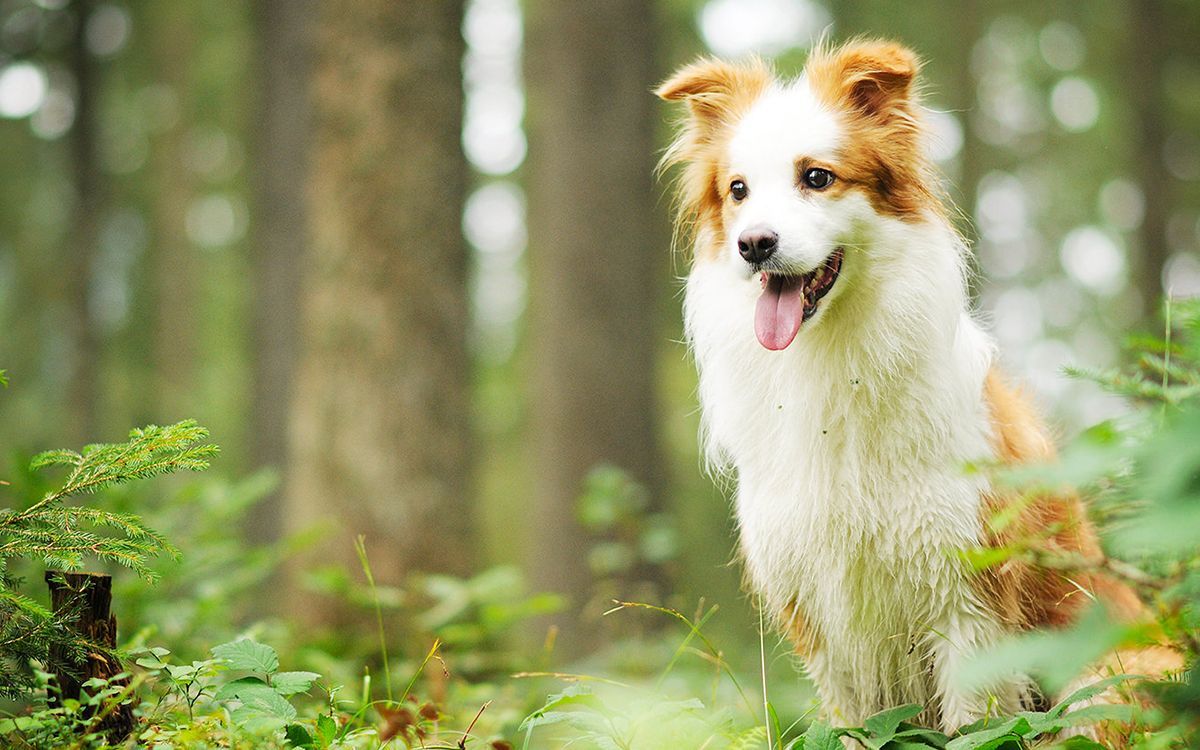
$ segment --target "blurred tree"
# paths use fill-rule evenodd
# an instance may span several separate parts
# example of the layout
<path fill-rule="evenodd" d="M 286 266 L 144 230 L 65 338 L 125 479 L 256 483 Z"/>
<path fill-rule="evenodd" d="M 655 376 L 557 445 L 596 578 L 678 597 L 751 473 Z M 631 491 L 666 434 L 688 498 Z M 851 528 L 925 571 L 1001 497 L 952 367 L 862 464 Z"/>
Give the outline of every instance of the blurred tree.
<path fill-rule="evenodd" d="M 1127 35 L 1124 88 L 1128 92 L 1133 118 L 1134 138 L 1131 171 L 1136 176 L 1144 198 L 1144 214 L 1137 234 L 1136 251 L 1133 255 L 1134 285 L 1140 296 L 1145 321 L 1152 324 L 1156 317 L 1156 306 L 1163 291 L 1163 270 L 1171 250 L 1167 227 L 1172 208 L 1173 177 L 1166 166 L 1166 143 L 1171 122 L 1170 103 L 1163 94 L 1164 79 L 1173 45 L 1175 19 L 1168 14 L 1170 4 L 1165 0 L 1136 0 L 1126 5 L 1129 18 L 1125 26 Z"/>
<path fill-rule="evenodd" d="M 302 286 L 302 268 L 307 244 L 305 194 L 310 128 L 310 106 L 313 0 L 258 0 L 255 18 L 260 94 L 257 99 L 259 116 L 254 164 L 256 200 L 253 252 L 255 274 L 253 343 L 254 365 L 252 428 L 252 465 L 275 467 L 282 474 L 287 474 L 287 425 L 297 358 Z M 278 492 L 256 507 L 249 521 L 251 537 L 260 540 L 274 539 L 280 533 L 280 496 Z"/>
<path fill-rule="evenodd" d="M 586 474 L 599 463 L 620 466 L 659 499 L 664 470 L 656 437 L 657 421 L 655 358 L 660 345 L 659 296 L 666 288 L 666 238 L 660 222 L 665 214 L 652 178 L 659 113 L 649 92 L 661 74 L 657 60 L 656 3 L 645 0 L 623 0 L 603 3 L 538 0 L 527 4 L 526 64 L 530 144 L 528 166 L 532 406 L 535 491 L 530 516 L 529 566 L 536 585 L 579 598 L 587 594 L 590 579 L 585 539 L 575 512 Z"/>
<path fill-rule="evenodd" d="M 156 419 L 180 418 L 197 412 L 197 375 L 200 353 L 200 287 L 203 273 L 195 248 L 189 240 L 186 225 L 188 208 L 197 191 L 194 171 L 190 168 L 188 136 L 196 121 L 198 42 L 201 8 L 197 2 L 150 3 L 146 8 L 147 48 L 156 81 L 176 96 L 182 117 L 151 141 L 149 176 L 156 188 L 150 195 L 151 233 L 148 274 L 153 292 L 152 330 L 153 393 Z"/>
<path fill-rule="evenodd" d="M 88 49 L 87 30 L 95 4 L 94 0 L 76 0 L 72 4 L 74 27 L 68 58 L 75 85 L 74 122 L 68 133 L 74 188 L 74 207 L 67 261 L 68 272 L 59 277 L 67 287 L 66 299 L 70 309 L 69 326 L 72 351 L 68 403 L 68 432 L 71 440 L 81 443 L 96 439 L 100 346 L 99 333 L 91 313 L 90 297 L 105 185 L 99 162 L 97 106 L 100 78 L 99 63 Z"/>
<path fill-rule="evenodd" d="M 301 361 L 296 380 L 287 494 L 293 528 L 320 523 L 335 531 L 326 548 L 332 558 L 353 560 L 353 536 L 363 532 L 377 577 L 391 583 L 413 569 L 464 573 L 472 569 L 473 548 L 470 468 L 467 253 L 460 229 L 467 170 L 461 151 L 463 3 L 397 3 L 392 0 L 365 0 L 352 4 L 320 3 L 316 21 L 312 119 L 313 139 L 308 188 L 312 243 L 307 263 Z"/>

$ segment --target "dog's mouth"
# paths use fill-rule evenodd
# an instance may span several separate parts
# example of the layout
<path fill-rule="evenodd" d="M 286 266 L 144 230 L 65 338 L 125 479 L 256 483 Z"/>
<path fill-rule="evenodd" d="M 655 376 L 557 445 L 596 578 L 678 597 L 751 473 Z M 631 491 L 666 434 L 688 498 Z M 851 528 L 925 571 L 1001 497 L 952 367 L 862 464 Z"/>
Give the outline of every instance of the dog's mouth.
<path fill-rule="evenodd" d="M 806 274 L 795 275 L 769 270 L 761 272 L 762 292 L 757 302 L 755 318 L 755 332 L 760 344 L 768 350 L 779 351 L 789 346 L 795 338 L 803 322 L 815 315 L 822 298 L 828 294 L 840 274 L 843 257 L 843 248 L 839 247 L 816 269 Z"/>

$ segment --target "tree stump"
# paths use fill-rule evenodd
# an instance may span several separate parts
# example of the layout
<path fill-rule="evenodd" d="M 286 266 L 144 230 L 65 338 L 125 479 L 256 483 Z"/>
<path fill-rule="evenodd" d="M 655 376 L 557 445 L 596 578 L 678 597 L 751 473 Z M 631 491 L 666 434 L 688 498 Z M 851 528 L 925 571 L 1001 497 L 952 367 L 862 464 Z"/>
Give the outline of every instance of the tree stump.
<path fill-rule="evenodd" d="M 116 646 L 116 618 L 111 614 L 112 578 L 106 574 L 47 571 L 44 577 L 50 589 L 52 610 L 67 617 L 70 628 L 85 642 L 93 646 L 82 661 L 78 661 L 68 649 L 58 646 L 51 647 L 48 660 L 49 669 L 54 674 L 60 693 L 49 695 L 50 705 L 58 705 L 63 700 L 81 698 L 82 684 L 93 677 L 108 680 L 123 671 L 121 663 L 111 652 Z M 128 702 L 101 708 L 98 723 L 91 728 L 100 730 L 114 743 L 120 742 L 133 731 L 132 707 Z M 124 686 L 129 684 L 128 677 L 110 684 Z"/>

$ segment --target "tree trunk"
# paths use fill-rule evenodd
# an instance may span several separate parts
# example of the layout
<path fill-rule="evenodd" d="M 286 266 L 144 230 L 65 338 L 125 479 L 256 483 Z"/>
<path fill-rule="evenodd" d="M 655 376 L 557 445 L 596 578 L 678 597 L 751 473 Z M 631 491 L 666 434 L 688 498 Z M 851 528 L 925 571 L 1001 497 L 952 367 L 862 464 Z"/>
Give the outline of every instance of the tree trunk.
<path fill-rule="evenodd" d="M 87 22 L 94 6 L 93 0 L 77 0 L 74 4 L 75 34 L 69 52 L 69 65 L 76 84 L 75 119 L 69 134 L 69 140 L 74 178 L 75 200 L 68 263 L 70 270 L 65 276 L 70 317 L 70 339 L 73 347 L 68 399 L 70 431 L 74 442 L 87 442 L 97 439 L 96 422 L 100 349 L 97 330 L 90 311 L 90 295 L 104 187 L 97 152 L 98 129 L 96 103 L 99 85 L 98 64 L 87 48 L 86 39 Z"/>
<path fill-rule="evenodd" d="M 472 552 L 469 411 L 467 251 L 460 232 L 466 170 L 460 144 L 461 116 L 462 4 L 362 0 L 353 4 L 320 3 L 316 25 L 313 89 L 313 152 L 307 179 L 312 242 L 306 269 L 301 365 L 296 380 L 287 494 L 293 528 L 320 524 L 330 531 L 325 552 L 337 560 L 354 561 L 353 536 L 364 533 L 376 578 L 393 584 L 410 570 L 469 572 Z"/>
<path fill-rule="evenodd" d="M 129 677 L 113 679 L 124 670 L 116 655 L 117 621 L 111 611 L 112 595 L 112 578 L 107 574 L 62 572 L 50 570 L 43 574 L 51 592 L 51 607 L 56 616 L 67 618 L 70 628 L 79 639 L 97 647 L 88 649 L 87 657 L 78 664 L 71 652 L 61 646 L 52 646 L 48 655 L 48 664 L 55 677 L 59 692 L 50 694 L 47 699 L 51 706 L 59 706 L 66 700 L 81 700 L 84 684 L 93 678 L 109 681 L 108 687 L 129 688 Z M 102 731 L 111 743 L 120 743 L 132 732 L 134 721 L 131 704 L 128 695 L 123 702 L 88 708 L 84 714 L 94 720 L 88 726 L 88 731 Z"/>
<path fill-rule="evenodd" d="M 528 562 L 536 586 L 570 595 L 577 606 L 588 593 L 587 540 L 575 516 L 585 477 L 598 464 L 614 464 L 645 485 L 658 503 L 665 473 L 656 437 L 655 359 L 659 342 L 659 300 L 667 288 L 668 241 L 661 221 L 667 206 L 655 189 L 653 172 L 660 113 L 650 92 L 660 75 L 655 53 L 657 38 L 654 4 L 643 0 L 603 2 L 540 0 L 528 3 L 526 69 L 529 106 L 529 242 L 531 286 L 530 324 L 535 491 L 529 521 L 532 526 Z M 567 650 L 576 639 L 564 631 Z"/>
<path fill-rule="evenodd" d="M 308 168 L 313 0 L 259 0 L 256 6 L 256 30 L 260 92 L 257 109 L 259 113 L 254 167 L 256 204 L 253 250 L 254 255 L 253 336 L 252 465 L 276 468 L 282 477 L 287 475 L 287 432 L 297 357 L 302 285 L 302 269 L 307 241 L 304 187 Z M 257 541 L 272 541 L 281 534 L 281 494 L 276 492 L 255 507 L 248 524 L 249 537 Z"/>
<path fill-rule="evenodd" d="M 156 419 L 171 421 L 183 418 L 195 408 L 199 350 L 198 281 L 200 273 L 196 248 L 190 243 L 186 229 L 187 208 L 195 195 L 196 181 L 186 158 L 188 124 L 193 123 L 194 82 L 192 72 L 198 24 L 194 2 L 150 3 L 146 9 L 151 58 L 158 69 L 158 82 L 167 85 L 178 98 L 181 114 L 177 121 L 153 140 L 149 168 L 156 187 L 152 199 L 152 236 L 149 257 L 149 278 L 154 290 L 153 335 L 154 402 Z"/>
<path fill-rule="evenodd" d="M 1159 0 L 1135 0 L 1129 7 L 1127 80 L 1134 131 L 1133 169 L 1144 196 L 1144 217 L 1138 233 L 1138 246 L 1131 255 L 1137 289 L 1141 297 L 1145 321 L 1153 327 L 1159 299 L 1163 295 L 1162 273 L 1170 252 L 1167 229 L 1171 200 L 1173 178 L 1164 166 L 1164 148 L 1168 133 L 1168 103 L 1163 93 L 1163 78 L 1170 47 L 1171 30 L 1166 19 L 1164 4 Z M 1155 44 L 1143 44 L 1146 39 L 1155 39 Z"/>

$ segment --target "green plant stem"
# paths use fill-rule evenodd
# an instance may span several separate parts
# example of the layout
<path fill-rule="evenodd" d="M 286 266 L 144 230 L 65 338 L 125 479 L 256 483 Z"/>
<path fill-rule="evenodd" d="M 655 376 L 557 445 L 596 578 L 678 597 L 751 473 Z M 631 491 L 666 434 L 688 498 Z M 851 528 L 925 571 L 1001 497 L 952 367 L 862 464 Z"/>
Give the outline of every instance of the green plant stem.
<path fill-rule="evenodd" d="M 365 548 L 365 536 L 360 534 L 356 537 L 355 549 L 372 594 L 384 671 L 386 695 L 389 702 L 393 702 L 393 695 L 388 653 L 381 608 L 376 585 Z"/>

